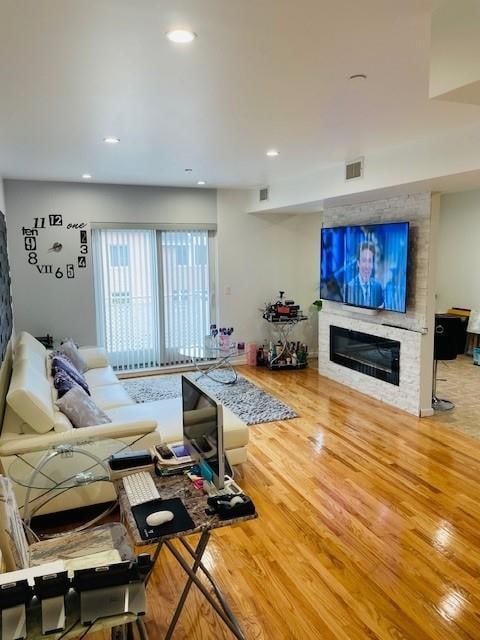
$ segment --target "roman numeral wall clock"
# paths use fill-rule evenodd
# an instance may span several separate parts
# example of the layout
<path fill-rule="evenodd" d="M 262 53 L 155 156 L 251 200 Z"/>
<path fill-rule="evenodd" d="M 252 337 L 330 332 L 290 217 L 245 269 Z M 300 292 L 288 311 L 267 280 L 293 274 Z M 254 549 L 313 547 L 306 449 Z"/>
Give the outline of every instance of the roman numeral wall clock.
<path fill-rule="evenodd" d="M 32 228 L 22 227 L 22 232 L 24 247 L 28 264 L 40 275 L 61 279 L 65 277 L 69 279 L 75 278 L 78 269 L 84 269 L 87 265 L 88 243 L 87 226 L 86 222 L 64 224 L 62 214 L 54 213 L 47 216 L 34 218 Z M 66 234 L 72 234 L 74 241 L 73 245 L 79 249 L 74 259 L 65 260 L 64 251 L 64 246 L 67 241 L 69 248 L 72 244 Z"/>

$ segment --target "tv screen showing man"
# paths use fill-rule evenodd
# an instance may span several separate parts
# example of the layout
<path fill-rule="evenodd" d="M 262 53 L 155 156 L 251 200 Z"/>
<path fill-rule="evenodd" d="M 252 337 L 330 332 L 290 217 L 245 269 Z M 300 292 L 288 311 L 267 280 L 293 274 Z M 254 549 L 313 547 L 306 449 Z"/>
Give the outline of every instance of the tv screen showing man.
<path fill-rule="evenodd" d="M 346 234 L 346 267 L 344 293 L 344 300 L 347 304 L 376 309 L 383 309 L 404 312 L 406 301 L 406 280 L 408 237 L 408 223 L 391 223 L 379 225 L 348 227 Z"/>
<path fill-rule="evenodd" d="M 383 308 L 384 300 L 382 284 L 375 277 L 375 273 L 376 247 L 374 243 L 369 241 L 364 241 L 359 244 L 356 263 L 358 272 L 346 285 L 344 298 L 347 303 L 358 306 L 374 308 Z"/>

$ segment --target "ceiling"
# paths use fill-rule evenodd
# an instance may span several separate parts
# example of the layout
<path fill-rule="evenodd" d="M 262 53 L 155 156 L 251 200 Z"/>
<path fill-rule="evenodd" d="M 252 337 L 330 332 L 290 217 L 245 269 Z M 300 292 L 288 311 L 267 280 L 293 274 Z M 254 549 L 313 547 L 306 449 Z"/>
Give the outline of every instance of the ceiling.
<path fill-rule="evenodd" d="M 430 0 L 117 0 L 0 0 L 0 175 L 17 178 L 80 180 L 83 173 L 90 173 L 96 182 L 192 186 L 201 178 L 211 187 L 250 187 L 295 176 L 412 141 L 425 140 L 480 121 L 480 106 L 428 100 Z M 191 27 L 199 36 L 191 45 L 172 45 L 163 34 L 172 27 Z M 119 145 L 106 145 L 101 140 L 109 134 L 122 138 Z M 280 149 L 280 157 L 267 159 L 264 151 L 273 147 Z M 367 81 L 347 79 L 353 73 L 367 73 Z"/>

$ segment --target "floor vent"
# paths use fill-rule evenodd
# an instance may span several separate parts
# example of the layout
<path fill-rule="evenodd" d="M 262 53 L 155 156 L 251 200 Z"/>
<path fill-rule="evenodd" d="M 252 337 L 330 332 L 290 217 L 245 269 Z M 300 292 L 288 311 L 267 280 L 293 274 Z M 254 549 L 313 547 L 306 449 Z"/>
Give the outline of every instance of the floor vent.
<path fill-rule="evenodd" d="M 363 176 L 363 166 L 364 162 L 362 158 L 346 163 L 345 178 L 347 181 L 350 180 L 360 178 Z"/>
<path fill-rule="evenodd" d="M 268 187 L 264 187 L 266 188 L 261 188 L 259 191 L 259 198 L 260 202 L 263 202 L 268 200 L 269 198 L 269 191 Z"/>

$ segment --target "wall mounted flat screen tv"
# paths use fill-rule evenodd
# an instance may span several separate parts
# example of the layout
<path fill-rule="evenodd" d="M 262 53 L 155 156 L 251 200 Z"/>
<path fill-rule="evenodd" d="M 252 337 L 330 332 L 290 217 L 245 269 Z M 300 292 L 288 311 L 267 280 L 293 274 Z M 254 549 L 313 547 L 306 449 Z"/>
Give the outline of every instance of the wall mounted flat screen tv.
<path fill-rule="evenodd" d="M 366 308 L 379 309 L 406 313 L 408 252 L 409 244 L 409 222 L 357 226 L 350 226 L 330 228 L 323 228 L 321 232 L 321 270 L 320 297 L 325 300 L 336 301 L 346 304 Z"/>

